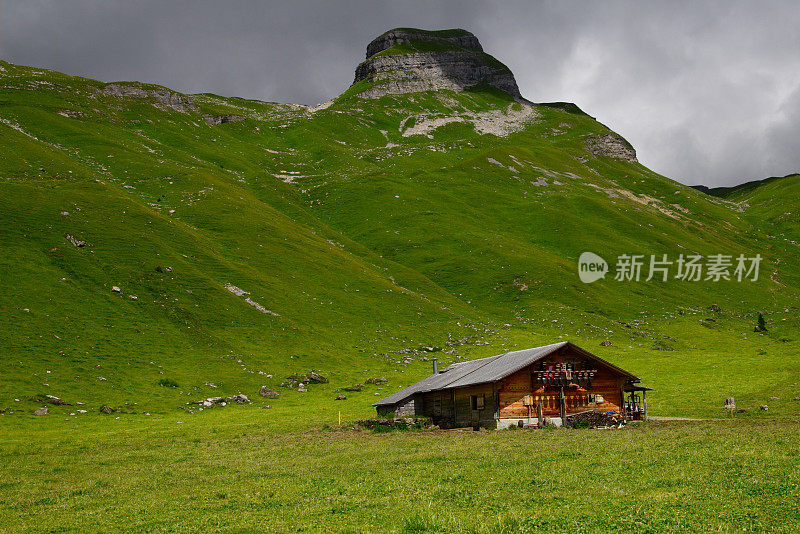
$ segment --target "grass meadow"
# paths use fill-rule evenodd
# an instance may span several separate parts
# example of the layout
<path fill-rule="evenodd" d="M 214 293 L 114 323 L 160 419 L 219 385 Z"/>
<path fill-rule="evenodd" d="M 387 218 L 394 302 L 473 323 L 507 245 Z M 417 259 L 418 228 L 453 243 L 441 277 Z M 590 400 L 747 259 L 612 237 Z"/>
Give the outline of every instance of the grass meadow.
<path fill-rule="evenodd" d="M 798 354 L 800 265 L 796 216 L 787 211 L 799 196 L 797 179 L 774 184 L 752 202 L 753 210 L 703 194 L 630 162 L 587 153 L 586 140 L 611 134 L 605 126 L 570 105 L 537 106 L 534 117 L 506 137 L 476 132 L 477 117 L 500 116 L 520 107 L 495 91 L 399 95 L 366 102 L 348 91 L 325 110 L 195 94 L 191 110 L 163 106 L 152 96 L 159 87 L 134 85 L 151 97 L 121 97 L 101 82 L 0 62 L 0 282 L 0 532 L 639 532 L 714 531 L 799 532 L 800 415 Z M 350 429 L 352 421 L 373 415 L 372 402 L 429 374 L 433 351 L 441 364 L 561 341 L 567 339 L 643 378 L 652 415 L 704 418 L 698 422 L 650 422 L 614 431 L 572 430 L 371 434 Z M 611 275 L 590 285 L 579 283 L 574 265 L 582 251 L 595 251 L 611 262 L 622 254 L 761 254 L 763 273 L 757 282 L 616 282 Z M 315 369 L 331 380 L 302 392 L 280 387 L 287 376 Z M 198 399 L 242 393 L 254 404 L 197 411 Z M 425 135 L 406 135 L 417 122 L 458 115 L 459 119 Z M 50 407 L 50 416 L 31 415 L 50 394 L 74 405 Z M 388 379 L 336 400 L 337 390 L 378 377 Z M 746 412 L 727 419 L 721 402 L 731 395 Z M 245 120 L 212 125 L 205 119 L 235 113 Z M 769 333 L 753 333 L 757 313 L 764 313 Z M 261 385 L 281 391 L 275 400 L 258 397 Z M 119 409 L 112 415 L 98 413 L 102 404 Z"/>
<path fill-rule="evenodd" d="M 744 418 L 693 422 L 648 422 L 618 430 L 437 431 L 379 434 L 338 428 L 282 431 L 274 419 L 290 420 L 291 412 L 236 408 L 191 418 L 129 416 L 121 419 L 87 418 L 79 429 L 59 418 L 45 428 L 32 419 L 11 431 L 5 427 L 0 452 L 4 472 L 0 486 L 1 530 L 12 532 L 524 532 L 640 532 L 713 531 L 796 532 L 800 527 L 800 421 L 796 418 Z"/>

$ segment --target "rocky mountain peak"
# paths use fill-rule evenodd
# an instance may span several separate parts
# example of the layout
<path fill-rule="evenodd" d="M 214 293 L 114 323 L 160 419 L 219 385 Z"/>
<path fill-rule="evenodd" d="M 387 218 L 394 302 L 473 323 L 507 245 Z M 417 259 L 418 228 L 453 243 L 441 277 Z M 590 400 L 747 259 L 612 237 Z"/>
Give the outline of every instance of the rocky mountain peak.
<path fill-rule="evenodd" d="M 361 98 L 376 98 L 389 94 L 401 94 L 426 91 L 445 90 L 462 91 L 476 86 L 485 85 L 502 90 L 518 100 L 523 100 L 512 73 L 504 64 L 485 52 L 477 38 L 470 32 L 460 29 L 432 31 L 409 28 L 397 28 L 386 32 L 373 40 L 367 47 L 366 60 L 356 68 L 354 86 L 362 81 L 363 89 L 357 93 Z"/>
<path fill-rule="evenodd" d="M 470 32 L 458 29 L 435 31 L 429 31 L 410 28 L 397 28 L 388 31 L 373 40 L 367 47 L 366 60 L 383 51 L 404 43 L 434 43 L 443 41 L 462 48 L 483 52 L 482 46 L 476 37 Z"/>

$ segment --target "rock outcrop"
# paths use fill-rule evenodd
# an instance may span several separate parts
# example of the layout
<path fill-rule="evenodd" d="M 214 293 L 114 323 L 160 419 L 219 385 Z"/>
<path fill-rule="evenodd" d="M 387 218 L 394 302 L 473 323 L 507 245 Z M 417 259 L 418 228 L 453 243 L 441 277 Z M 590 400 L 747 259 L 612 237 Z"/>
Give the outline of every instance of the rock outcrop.
<path fill-rule="evenodd" d="M 513 75 L 507 67 L 490 55 L 484 52 L 477 38 L 466 30 L 428 31 L 402 28 L 388 31 L 375 39 L 367 46 L 367 59 L 356 68 L 354 84 L 364 81 L 370 82 L 358 95 L 363 98 L 376 98 L 389 94 L 400 94 L 425 91 L 448 90 L 462 91 L 471 88 L 484 85 L 502 90 L 518 100 L 523 100 Z"/>
<path fill-rule="evenodd" d="M 624 160 L 630 162 L 637 162 L 635 149 L 622 137 L 614 133 L 599 135 L 588 137 L 584 143 L 587 150 L 595 157 L 607 157 Z"/>
<path fill-rule="evenodd" d="M 230 122 L 244 121 L 245 117 L 239 115 L 227 114 L 229 115 L 211 116 L 204 116 L 204 119 L 207 124 L 214 126 L 224 124 Z"/>
<path fill-rule="evenodd" d="M 131 98 L 152 99 L 155 101 L 154 105 L 163 109 L 168 108 L 184 113 L 192 111 L 196 112 L 198 108 L 190 98 L 186 96 L 168 89 L 156 86 L 148 87 L 142 84 L 134 82 L 135 83 L 109 83 L 102 89 L 102 93 L 119 98 Z"/>

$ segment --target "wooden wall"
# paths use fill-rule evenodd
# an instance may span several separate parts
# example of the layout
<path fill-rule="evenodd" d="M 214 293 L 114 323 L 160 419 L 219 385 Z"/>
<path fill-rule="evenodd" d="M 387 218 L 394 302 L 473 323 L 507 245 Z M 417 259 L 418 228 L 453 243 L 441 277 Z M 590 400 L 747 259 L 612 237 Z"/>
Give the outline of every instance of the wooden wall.
<path fill-rule="evenodd" d="M 601 411 L 620 411 L 622 406 L 622 396 L 621 389 L 625 381 L 625 377 L 592 360 L 588 364 L 584 364 L 585 358 L 567 349 L 549 356 L 544 360 L 562 364 L 568 359 L 575 359 L 576 369 L 591 368 L 598 371 L 590 388 L 572 386 L 565 388 L 566 408 L 567 414 L 590 410 Z M 531 372 L 540 369 L 541 361 L 533 364 L 502 380 L 499 389 L 499 418 L 523 419 L 536 417 L 536 404 L 542 404 L 544 415 L 550 417 L 560 417 L 560 387 L 543 387 L 532 383 Z M 602 395 L 603 402 L 589 404 L 587 398 L 591 395 Z M 533 405 L 529 408 L 526 404 L 525 398 Z"/>
<path fill-rule="evenodd" d="M 434 423 L 444 428 L 475 427 L 481 427 L 496 428 L 497 405 L 494 384 L 485 384 L 471 387 L 422 394 L 421 410 L 416 413 L 431 417 Z M 471 396 L 483 396 L 483 409 L 473 409 Z"/>

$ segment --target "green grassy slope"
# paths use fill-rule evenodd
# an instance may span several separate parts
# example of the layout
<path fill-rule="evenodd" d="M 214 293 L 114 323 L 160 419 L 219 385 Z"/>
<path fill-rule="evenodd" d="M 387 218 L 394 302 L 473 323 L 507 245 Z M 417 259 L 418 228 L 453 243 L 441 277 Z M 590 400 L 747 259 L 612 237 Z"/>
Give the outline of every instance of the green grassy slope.
<path fill-rule="evenodd" d="M 757 191 L 760 193 L 773 193 L 783 187 L 792 186 L 793 179 L 797 178 L 798 174 L 790 174 L 782 177 L 771 177 L 761 180 L 755 180 L 747 182 L 734 186 L 708 188 L 704 186 L 694 186 L 695 188 L 712 196 L 729 199 L 739 199 Z"/>
<path fill-rule="evenodd" d="M 796 246 L 800 246 L 800 213 L 798 213 L 798 199 L 800 199 L 800 174 L 792 174 L 781 177 L 773 177 L 758 181 L 749 182 L 736 187 L 726 188 L 715 188 L 708 193 L 720 197 L 730 202 L 737 204 L 738 209 L 742 210 L 743 216 L 770 238 L 784 241 Z"/>
<path fill-rule="evenodd" d="M 56 420 L 47 425 L 24 424 L 30 433 L 0 442 L 4 478 L 0 486 L 0 507 L 9 531 L 140 532 L 365 532 L 704 532 L 708 531 L 795 532 L 800 528 L 798 452 L 799 427 L 796 422 L 740 420 L 696 423 L 648 424 L 619 431 L 562 430 L 558 431 L 432 432 L 379 435 L 350 431 L 275 433 L 273 413 L 236 407 L 211 419 L 204 414 L 177 425 L 175 418 L 146 421 L 94 421 L 84 424 L 85 433 L 71 433 L 70 423 Z"/>
<path fill-rule="evenodd" d="M 687 413 L 697 408 L 679 394 L 681 386 L 701 392 L 707 379 L 746 369 L 762 350 L 768 371 L 732 387 L 755 404 L 775 381 L 796 378 L 800 362 L 787 363 L 797 326 L 798 253 L 792 243 L 764 237 L 764 228 L 734 206 L 680 185 L 635 163 L 590 154 L 586 138 L 611 133 L 603 125 L 565 105 L 536 106 L 531 113 L 496 90 L 392 96 L 364 101 L 351 90 L 320 110 L 204 94 L 184 96 L 159 87 L 133 83 L 109 84 L 0 62 L 0 246 L 2 379 L 0 405 L 28 412 L 38 404 L 25 400 L 41 393 L 97 404 L 139 403 L 140 411 L 169 410 L 198 397 L 242 391 L 253 397 L 260 384 L 276 387 L 288 373 L 320 369 L 333 380 L 307 396 L 286 391 L 286 399 L 331 400 L 334 388 L 389 374 L 391 390 L 428 373 L 428 364 L 408 350 L 430 345 L 448 351 L 439 358 L 483 356 L 511 348 L 547 343 L 563 335 L 632 370 L 663 390 L 663 413 Z M 612 275 L 589 286 L 577 280 L 576 257 L 588 249 L 613 262 L 618 254 L 763 254 L 763 275 L 758 282 L 615 282 Z M 753 313 L 765 312 L 773 337 L 752 337 Z M 360 404 L 347 413 L 365 414 L 377 388 L 347 399 Z M 230 283 L 272 314 L 262 312 L 225 288 Z M 702 376 L 693 365 L 705 348 L 713 353 Z M 710 304 L 722 305 L 723 313 L 705 321 Z M 164 377 L 177 381 L 177 389 L 157 385 Z M 716 389 L 704 402 L 716 409 Z M 611 348 L 597 347 L 603 338 L 615 341 Z M 66 235 L 87 244 L 74 247 Z M 736 353 L 725 350 L 737 338 Z"/>

